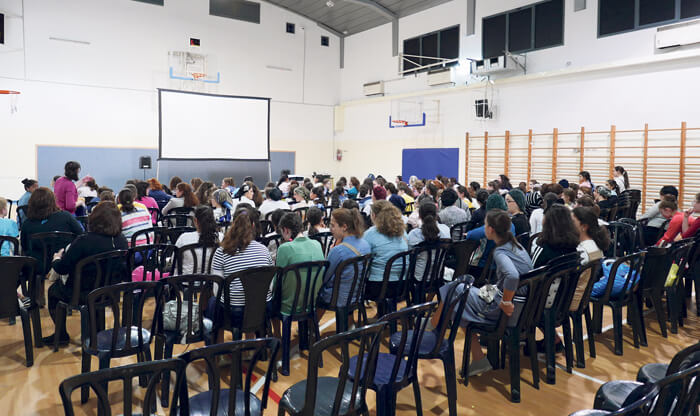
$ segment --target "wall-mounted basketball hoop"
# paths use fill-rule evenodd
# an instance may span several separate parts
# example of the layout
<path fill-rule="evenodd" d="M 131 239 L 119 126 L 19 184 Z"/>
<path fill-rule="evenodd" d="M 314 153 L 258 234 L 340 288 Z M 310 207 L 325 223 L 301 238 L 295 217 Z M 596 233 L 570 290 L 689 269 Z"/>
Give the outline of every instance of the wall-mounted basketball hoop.
<path fill-rule="evenodd" d="M 0 95 L 9 97 L 10 107 L 10 113 L 13 114 L 17 112 L 18 110 L 17 104 L 19 97 L 20 93 L 19 91 L 9 90 L 0 90 Z"/>
<path fill-rule="evenodd" d="M 390 114 L 389 118 L 389 127 L 392 128 L 415 127 L 419 127 L 426 126 L 426 113 L 422 113 L 422 121 L 417 120 L 411 123 L 405 120 L 399 119 L 394 120 Z"/>

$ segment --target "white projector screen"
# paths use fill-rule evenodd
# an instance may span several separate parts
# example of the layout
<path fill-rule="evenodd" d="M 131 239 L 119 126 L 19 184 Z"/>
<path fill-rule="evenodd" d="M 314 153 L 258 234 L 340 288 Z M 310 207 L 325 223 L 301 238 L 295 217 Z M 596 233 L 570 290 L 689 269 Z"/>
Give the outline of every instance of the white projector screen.
<path fill-rule="evenodd" d="M 159 159 L 200 160 L 269 160 L 269 116 L 270 98 L 228 96 L 159 89 Z"/>

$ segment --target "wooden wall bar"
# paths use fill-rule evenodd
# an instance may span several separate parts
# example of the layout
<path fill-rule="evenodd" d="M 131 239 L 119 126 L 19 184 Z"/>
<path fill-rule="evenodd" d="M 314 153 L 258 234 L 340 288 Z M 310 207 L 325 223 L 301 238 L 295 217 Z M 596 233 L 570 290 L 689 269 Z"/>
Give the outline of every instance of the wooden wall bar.
<path fill-rule="evenodd" d="M 548 133 L 535 133 L 531 128 L 525 135 L 507 130 L 504 135 L 485 132 L 481 135 L 467 133 L 465 159 L 467 165 L 465 182 L 482 180 L 484 188 L 489 181 L 496 179 L 495 171 L 508 175 L 513 183 L 524 181 L 528 182 L 532 179 L 555 182 L 564 178 L 573 181 L 578 180 L 573 170 L 586 170 L 590 172 L 594 183 L 598 186 L 613 177 L 614 167 L 621 164 L 628 171 L 632 189 L 640 189 L 642 193 L 641 213 L 657 198 L 660 187 L 664 185 L 673 185 L 679 188 L 679 207 L 687 207 L 693 201 L 695 193 L 700 191 L 700 127 L 691 128 L 684 121 L 679 128 L 650 128 L 646 123 L 643 129 L 620 130 L 613 124 L 608 131 L 590 131 L 584 127 L 574 132 L 560 132 L 556 127 Z M 483 146 L 483 161 L 481 152 Z"/>

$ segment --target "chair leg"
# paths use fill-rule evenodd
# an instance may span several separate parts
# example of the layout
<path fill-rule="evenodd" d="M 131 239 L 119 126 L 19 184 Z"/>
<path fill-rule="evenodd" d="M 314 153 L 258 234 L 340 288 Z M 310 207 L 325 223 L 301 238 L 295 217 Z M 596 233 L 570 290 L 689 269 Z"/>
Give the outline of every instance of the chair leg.
<path fill-rule="evenodd" d="M 422 416 L 422 400 L 420 390 L 420 385 L 417 376 L 414 376 L 414 380 L 412 384 L 416 406 L 416 412 L 417 416 Z"/>
<path fill-rule="evenodd" d="M 573 345 L 572 341 L 571 328 L 568 317 L 563 320 L 562 329 L 564 337 L 563 342 L 564 342 L 566 363 L 566 371 L 571 374 L 573 370 Z"/>
<path fill-rule="evenodd" d="M 81 365 L 81 373 L 83 374 L 91 372 L 91 355 L 83 350 L 81 353 L 82 362 Z M 84 404 L 88 401 L 89 397 L 89 387 L 84 385 L 81 389 L 81 403 Z"/>
<path fill-rule="evenodd" d="M 309 330 L 308 319 L 303 319 L 297 322 L 299 340 L 299 349 L 303 351 L 304 350 L 309 350 L 310 342 L 310 338 L 309 340 L 310 335 Z"/>
<path fill-rule="evenodd" d="M 589 354 L 591 358 L 595 358 L 596 356 L 595 337 L 595 333 L 593 327 L 590 308 L 587 308 L 584 316 L 586 321 L 586 325 L 588 337 L 589 347 Z"/>
<path fill-rule="evenodd" d="M 511 387 L 511 402 L 518 403 L 520 402 L 520 360 L 519 339 L 518 334 L 512 334 L 507 337 L 508 341 L 508 346 L 507 346 L 509 358 L 510 379 Z"/>
<path fill-rule="evenodd" d="M 32 322 L 32 328 L 34 336 L 34 344 L 38 349 L 44 346 L 42 339 L 42 332 L 40 314 L 40 310 L 38 305 L 34 305 L 30 311 L 31 318 Z"/>
<path fill-rule="evenodd" d="M 58 302 L 55 313 L 56 319 L 55 325 L 54 342 L 53 351 L 56 352 L 58 351 L 60 335 L 65 331 L 66 321 L 66 312 L 69 306 L 62 302 Z"/>
<path fill-rule="evenodd" d="M 555 384 L 556 378 L 554 343 L 554 331 L 552 310 L 545 310 L 544 315 L 544 326 L 546 365 L 546 383 L 551 384 Z"/>
<path fill-rule="evenodd" d="M 635 298 L 633 297 L 627 306 L 628 314 L 628 320 L 631 325 L 633 332 L 633 343 L 634 347 L 638 349 L 642 343 L 643 339 L 641 326 L 639 314 L 637 310 L 637 303 Z"/>
<path fill-rule="evenodd" d="M 25 308 L 20 308 L 20 314 L 23 333 L 24 342 L 25 346 L 26 362 L 26 367 L 31 367 L 33 364 L 33 347 L 32 340 L 31 323 L 28 312 Z"/>
<path fill-rule="evenodd" d="M 676 287 L 669 287 L 666 292 L 667 294 L 667 303 L 669 310 L 669 316 L 671 324 L 670 327 L 670 332 L 674 334 L 678 334 L 679 308 L 677 303 L 676 292 Z"/>
<path fill-rule="evenodd" d="M 668 335 L 667 332 L 667 322 L 666 311 L 663 306 L 662 297 L 662 293 L 659 291 L 653 291 L 650 296 L 657 318 L 662 336 L 666 339 Z"/>
<path fill-rule="evenodd" d="M 534 331 L 531 331 L 527 337 L 527 342 L 530 355 L 531 367 L 533 378 L 533 383 L 535 388 L 539 389 L 540 376 L 539 371 L 539 362 L 537 356 L 537 348 L 536 344 Z"/>
<path fill-rule="evenodd" d="M 338 308 L 336 311 L 336 333 L 346 332 L 348 329 L 348 312 L 346 308 Z"/>
<path fill-rule="evenodd" d="M 602 334 L 602 327 L 603 303 L 593 303 L 593 320 L 592 318 L 593 325 L 593 329 L 594 333 L 598 334 Z"/>
<path fill-rule="evenodd" d="M 282 366 L 280 370 L 279 370 L 281 374 L 285 376 L 289 376 L 290 358 L 291 327 L 292 321 L 290 317 L 284 317 L 282 320 Z"/>
<path fill-rule="evenodd" d="M 623 329 L 622 326 L 622 311 L 621 306 L 617 305 L 613 305 L 612 309 L 613 315 L 614 342 L 614 354 L 619 355 L 623 355 L 622 338 Z"/>
<path fill-rule="evenodd" d="M 571 319 L 573 324 L 573 341 L 575 349 L 576 361 L 576 368 L 585 368 L 585 357 L 583 337 L 583 327 L 582 316 L 577 312 L 575 312 L 570 314 Z"/>
<path fill-rule="evenodd" d="M 449 416 L 457 416 L 457 408 L 456 371 L 454 355 L 454 351 L 451 347 L 443 356 L 442 359 L 445 372 L 445 378 L 447 394 L 448 398 Z"/>
<path fill-rule="evenodd" d="M 463 357 L 461 370 L 459 375 L 462 377 L 464 386 L 468 386 L 469 378 L 468 376 L 469 372 L 471 342 L 472 333 L 468 326 L 465 330 L 465 343 L 463 351 Z"/>
<path fill-rule="evenodd" d="M 639 338 L 640 344 L 645 347 L 649 346 L 648 345 L 646 326 L 644 319 L 643 308 L 643 297 L 640 293 L 633 297 L 633 301 L 635 308 L 635 314 L 637 319 Z"/>
<path fill-rule="evenodd" d="M 161 404 L 164 408 L 168 407 L 169 399 L 170 377 L 170 371 L 164 371 L 162 375 L 163 378 L 161 384 Z M 167 359 L 172 358 L 173 349 L 174 345 L 166 341 L 162 351 L 164 356 L 161 358 Z"/>
<path fill-rule="evenodd" d="M 317 319 L 314 310 L 314 314 L 311 320 L 310 320 L 313 326 L 315 338 L 314 342 L 317 342 L 321 340 L 319 323 Z M 323 369 L 323 360 L 321 356 L 319 356 L 319 367 Z M 310 341 L 309 344 L 311 345 Z"/>

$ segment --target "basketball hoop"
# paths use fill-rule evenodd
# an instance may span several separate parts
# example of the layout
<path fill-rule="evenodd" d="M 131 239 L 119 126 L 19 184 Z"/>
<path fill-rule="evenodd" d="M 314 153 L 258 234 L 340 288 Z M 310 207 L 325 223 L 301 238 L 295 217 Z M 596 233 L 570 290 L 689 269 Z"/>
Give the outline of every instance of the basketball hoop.
<path fill-rule="evenodd" d="M 408 122 L 404 120 L 392 120 L 392 123 L 397 125 L 400 126 L 404 126 L 404 127 L 408 125 Z"/>
<path fill-rule="evenodd" d="M 7 90 L 0 90 L 0 95 L 9 95 L 10 100 L 10 114 L 14 114 L 18 111 L 17 104 L 17 103 L 20 93 L 19 91 Z"/>
<path fill-rule="evenodd" d="M 207 75 L 204 73 L 193 73 L 191 74 L 192 78 L 196 81 L 199 81 Z"/>

